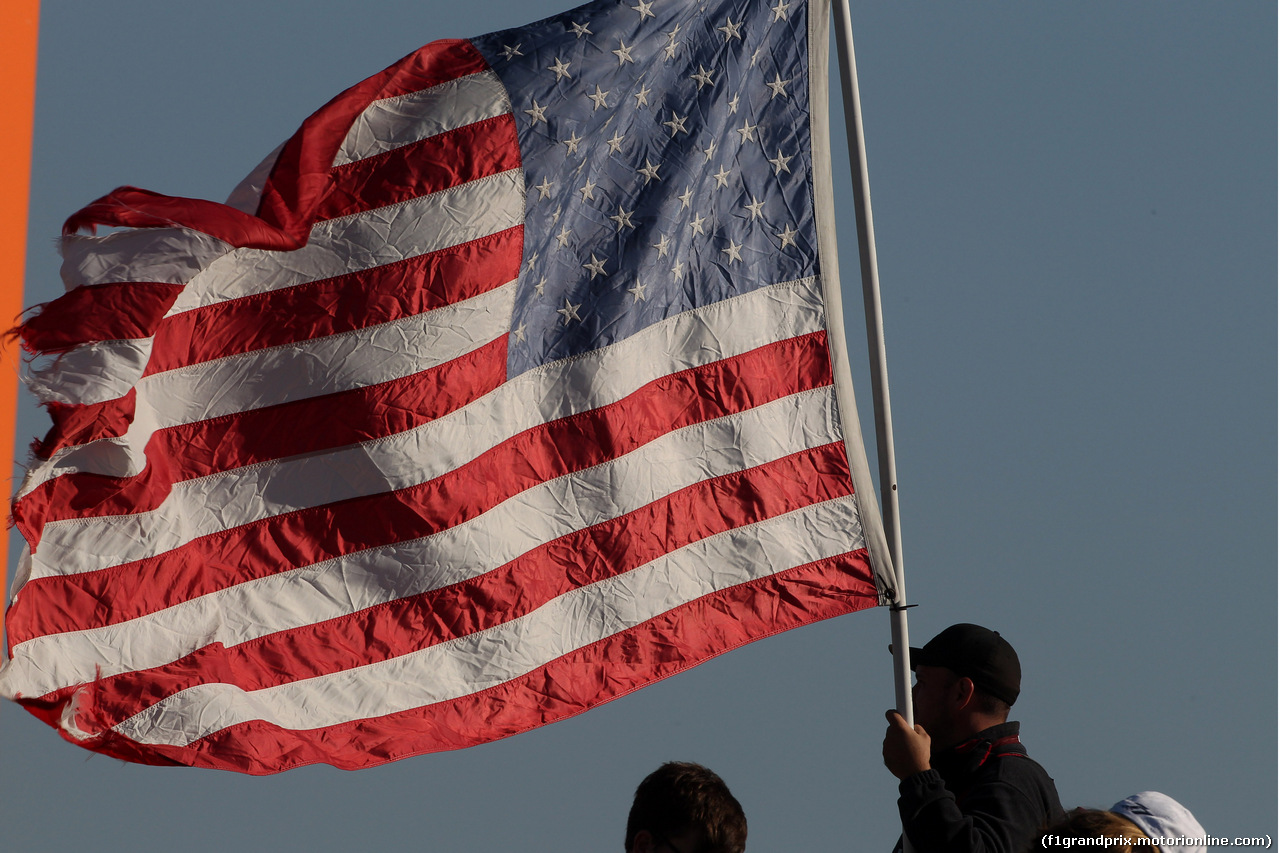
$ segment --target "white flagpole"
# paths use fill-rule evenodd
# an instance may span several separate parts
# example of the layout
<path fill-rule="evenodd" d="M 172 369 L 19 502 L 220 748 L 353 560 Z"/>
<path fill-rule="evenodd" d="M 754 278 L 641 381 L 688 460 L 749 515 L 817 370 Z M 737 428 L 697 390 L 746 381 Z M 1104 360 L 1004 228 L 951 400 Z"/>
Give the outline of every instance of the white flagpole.
<path fill-rule="evenodd" d="M 891 621 L 896 707 L 909 726 L 914 725 L 910 688 L 909 647 L 899 511 L 885 345 L 864 135 L 848 0 L 841 0 L 834 5 L 837 42 L 853 183 L 871 373 L 883 515 L 896 584 L 892 594 Z"/>
<path fill-rule="evenodd" d="M 910 687 L 909 646 L 898 495 L 885 345 L 863 124 L 848 0 L 839 0 L 834 6 L 837 42 L 853 184 L 870 362 L 884 525 L 896 582 L 890 610 L 896 708 L 910 726 L 915 726 Z M 901 839 L 903 853 L 914 853 L 905 829 Z"/>

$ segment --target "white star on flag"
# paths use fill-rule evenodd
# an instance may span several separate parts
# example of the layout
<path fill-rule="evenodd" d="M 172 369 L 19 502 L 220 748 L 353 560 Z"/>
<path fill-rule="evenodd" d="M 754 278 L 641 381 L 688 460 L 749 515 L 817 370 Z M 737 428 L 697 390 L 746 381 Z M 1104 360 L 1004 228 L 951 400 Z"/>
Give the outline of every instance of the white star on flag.
<path fill-rule="evenodd" d="M 797 245 L 796 238 L 799 232 L 793 229 L 788 223 L 782 232 L 776 234 L 781 240 L 781 248 L 784 249 L 789 245 L 793 246 Z"/>
<path fill-rule="evenodd" d="M 592 280 L 599 275 L 604 276 L 604 266 L 607 259 L 598 259 L 593 252 L 589 262 L 583 265 L 584 268 L 590 271 Z"/>
<path fill-rule="evenodd" d="M 553 65 L 549 66 L 547 70 L 551 70 L 556 76 L 556 80 L 567 79 L 571 77 L 569 70 L 570 63 L 564 61 L 557 57 Z"/>
<path fill-rule="evenodd" d="M 582 321 L 577 311 L 582 304 L 571 304 L 566 298 L 564 308 L 557 309 L 557 313 L 561 314 L 563 318 L 563 322 L 566 326 L 572 321 Z"/>

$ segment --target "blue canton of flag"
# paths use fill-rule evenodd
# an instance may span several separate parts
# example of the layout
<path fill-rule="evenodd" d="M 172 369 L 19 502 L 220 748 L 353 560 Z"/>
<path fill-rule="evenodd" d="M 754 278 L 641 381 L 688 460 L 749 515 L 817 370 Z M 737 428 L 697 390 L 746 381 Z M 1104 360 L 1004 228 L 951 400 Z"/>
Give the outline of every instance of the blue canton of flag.
<path fill-rule="evenodd" d="M 818 273 L 811 179 L 807 3 L 779 0 L 763 15 L 752 0 L 722 0 L 710 3 L 602 0 L 530 25 L 474 39 L 511 94 L 526 177 L 524 261 L 516 294 L 508 363 L 510 377 L 541 364 L 607 345 L 667 317 L 775 283 L 800 279 Z"/>

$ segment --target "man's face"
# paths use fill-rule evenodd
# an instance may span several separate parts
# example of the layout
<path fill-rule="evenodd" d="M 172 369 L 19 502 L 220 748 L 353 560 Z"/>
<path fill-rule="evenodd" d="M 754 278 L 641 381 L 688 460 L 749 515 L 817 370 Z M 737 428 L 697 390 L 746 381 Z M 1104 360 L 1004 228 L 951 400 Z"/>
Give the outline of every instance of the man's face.
<path fill-rule="evenodd" d="M 939 739 L 944 740 L 949 736 L 950 711 L 948 698 L 950 691 L 956 680 L 955 674 L 943 667 L 918 665 L 915 671 L 915 684 L 912 690 L 914 722 L 924 728 L 937 743 Z"/>

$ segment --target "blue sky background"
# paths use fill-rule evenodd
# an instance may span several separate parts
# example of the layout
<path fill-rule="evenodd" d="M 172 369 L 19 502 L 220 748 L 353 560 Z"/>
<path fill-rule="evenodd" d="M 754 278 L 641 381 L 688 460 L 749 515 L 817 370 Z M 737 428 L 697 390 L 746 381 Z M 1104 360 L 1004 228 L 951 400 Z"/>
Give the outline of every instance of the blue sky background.
<path fill-rule="evenodd" d="M 976 621 L 1002 631 L 1021 653 L 1026 678 L 1015 712 L 1030 750 L 1057 780 L 1064 804 L 1105 806 L 1137 790 L 1160 789 L 1185 803 L 1213 835 L 1277 835 L 1276 6 L 1264 2 L 979 3 L 873 2 L 854 7 L 891 375 L 912 635 L 917 645 L 953 621 Z M 619 851 L 634 784 L 664 759 L 695 759 L 719 770 L 748 810 L 751 850 L 889 850 L 898 832 L 894 781 L 879 761 L 884 709 L 893 703 L 884 610 L 835 619 L 752 645 L 578 718 L 494 744 L 353 773 L 313 766 L 270 778 L 128 765 L 74 748 L 12 703 L 0 706 L 0 836 L 6 849 L 38 851 L 411 850 Z M 433 38 L 474 36 L 566 9 L 556 0 L 313 2 L 61 2 L 43 4 L 26 303 L 60 293 L 54 239 L 65 216 L 119 184 L 219 200 L 307 115 L 337 93 Z M 853 373 L 868 436 L 872 435 L 847 160 L 839 138 L 834 153 Z M 48 422 L 25 398 L 18 428 L 19 455 Z"/>

